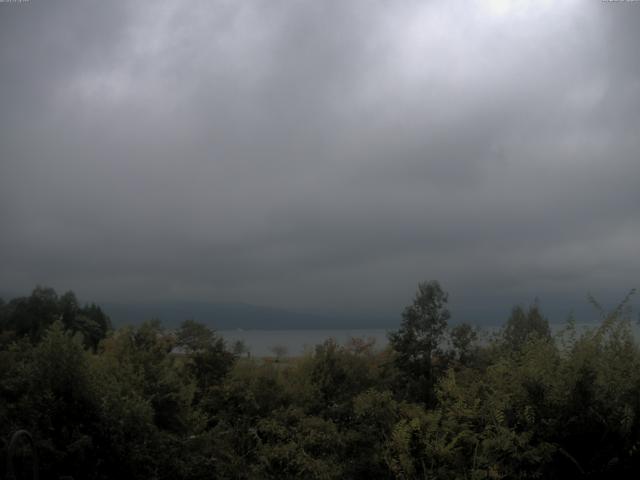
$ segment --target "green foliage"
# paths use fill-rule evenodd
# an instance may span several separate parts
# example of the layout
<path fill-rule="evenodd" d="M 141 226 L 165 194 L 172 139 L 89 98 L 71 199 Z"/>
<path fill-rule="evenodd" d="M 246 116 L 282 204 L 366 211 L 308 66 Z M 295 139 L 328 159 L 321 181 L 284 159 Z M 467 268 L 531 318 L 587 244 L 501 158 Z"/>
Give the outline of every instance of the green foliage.
<path fill-rule="evenodd" d="M 102 356 L 106 361 L 104 367 L 111 370 L 111 375 L 120 376 L 119 380 L 128 384 L 151 404 L 155 425 L 162 430 L 183 434 L 187 431 L 190 419 L 190 407 L 195 389 L 189 378 L 185 373 L 185 368 L 177 356 L 171 353 L 175 345 L 173 337 L 163 330 L 159 322 L 149 321 L 136 328 L 126 327 L 120 330 L 104 342 Z"/>
<path fill-rule="evenodd" d="M 80 307 L 71 292 L 58 297 L 50 290 L 37 288 L 32 296 L 0 304 L 2 332 L 0 353 L 0 435 L 5 437 L 20 427 L 32 431 L 41 457 L 42 479 L 68 475 L 88 480 L 116 478 L 139 479 L 473 479 L 619 479 L 634 478 L 640 470 L 640 348 L 633 335 L 629 311 L 624 305 L 603 316 L 602 324 L 588 330 L 579 330 L 572 319 L 554 339 L 549 335 L 548 324 L 536 305 L 526 310 L 515 308 L 502 334 L 492 342 L 478 343 L 475 329 L 463 323 L 449 330 L 450 351 L 443 351 L 448 299 L 438 284 L 422 284 L 414 304 L 406 309 L 401 329 L 392 336 L 392 348 L 380 352 L 371 341 L 355 339 L 343 346 L 330 339 L 303 357 L 280 359 L 241 358 L 227 351 L 223 339 L 206 326 L 188 320 L 175 332 L 165 330 L 157 320 L 91 337 L 82 316 L 90 317 L 102 329 L 109 324 L 98 306 Z M 426 378 L 429 401 L 415 389 Z"/>
<path fill-rule="evenodd" d="M 188 353 L 200 352 L 206 349 L 220 340 L 216 336 L 214 332 L 204 324 L 191 320 L 184 320 L 176 332 L 176 345 L 183 348 Z"/>
<path fill-rule="evenodd" d="M 110 320 L 98 305 L 93 304 L 81 307 L 74 293 L 70 291 L 59 297 L 53 289 L 39 286 L 34 289 L 29 297 L 22 297 L 13 299 L 8 303 L 0 303 L 0 346 L 16 339 L 27 338 L 33 342 L 39 341 L 49 327 L 59 319 L 67 330 L 81 334 L 85 345 L 95 349 L 100 341 L 105 338 L 111 328 Z"/>
<path fill-rule="evenodd" d="M 541 313 L 538 303 L 536 302 L 525 311 L 520 305 L 513 308 L 503 332 L 504 341 L 507 347 L 513 350 L 521 350 L 528 340 L 534 337 L 545 339 L 550 339 L 551 335 L 548 321 Z"/>
<path fill-rule="evenodd" d="M 184 356 L 184 364 L 185 368 L 194 380 L 197 388 L 197 398 L 201 398 L 207 394 L 208 390 L 219 384 L 232 367 L 235 361 L 235 355 L 227 351 L 224 340 L 213 331 L 205 325 L 191 320 L 185 320 L 177 331 L 175 346 L 182 349 Z"/>
<path fill-rule="evenodd" d="M 3 397 L 9 401 L 0 415 L 2 430 L 7 431 L 25 428 L 38 433 L 41 464 L 44 471 L 54 473 L 74 473 L 89 471 L 91 460 L 96 453 L 96 446 L 91 435 L 96 417 L 96 389 L 92 380 L 88 354 L 85 350 L 80 336 L 65 331 L 61 321 L 56 321 L 44 332 L 42 340 L 36 347 L 26 342 L 12 344 L 3 354 L 1 381 Z"/>
<path fill-rule="evenodd" d="M 337 426 L 330 420 L 308 415 L 299 409 L 291 407 L 286 409 L 274 411 L 270 417 L 261 420 L 257 425 L 256 434 L 258 439 L 257 450 L 257 465 L 253 468 L 255 478 L 274 479 L 310 479 L 327 480 L 344 478 L 340 458 L 340 437 Z"/>
<path fill-rule="evenodd" d="M 2 307 L 2 324 L 0 327 L 8 339 L 19 338 L 27 338 L 33 341 L 40 339 L 48 327 L 52 325 L 60 316 L 58 301 L 58 297 L 53 289 L 39 286 L 34 289 L 29 297 L 24 297 L 12 299 Z"/>
<path fill-rule="evenodd" d="M 405 387 L 405 397 L 429 405 L 433 403 L 433 389 L 439 372 L 435 364 L 437 356 L 443 357 L 440 348 L 450 315 L 446 306 L 448 301 L 448 295 L 436 280 L 419 284 L 413 303 L 404 309 L 402 323 L 399 330 L 389 335 L 390 344 L 396 354 L 395 363 L 402 376 L 401 382 Z"/>
<path fill-rule="evenodd" d="M 452 328 L 450 332 L 450 341 L 453 351 L 453 355 L 456 361 L 462 365 L 469 365 L 473 364 L 478 352 L 478 347 L 477 343 L 478 337 L 477 331 L 470 325 L 466 323 L 462 323 Z"/>

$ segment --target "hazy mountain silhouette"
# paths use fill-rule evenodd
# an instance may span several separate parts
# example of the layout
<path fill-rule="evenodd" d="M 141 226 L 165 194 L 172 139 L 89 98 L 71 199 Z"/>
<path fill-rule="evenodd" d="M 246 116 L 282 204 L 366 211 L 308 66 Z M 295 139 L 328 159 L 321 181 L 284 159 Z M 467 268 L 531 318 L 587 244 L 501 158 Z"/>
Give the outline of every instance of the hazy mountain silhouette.
<path fill-rule="evenodd" d="M 99 303 L 111 319 L 114 326 L 141 323 L 146 320 L 157 318 L 167 327 L 174 327 L 187 318 L 204 323 L 217 330 L 235 329 L 306 329 L 363 328 L 385 328 L 394 326 L 395 319 L 360 315 L 328 314 L 292 311 L 278 308 L 239 303 L 215 303 L 176 301 L 172 302 L 168 301 L 130 304 L 122 303 Z"/>

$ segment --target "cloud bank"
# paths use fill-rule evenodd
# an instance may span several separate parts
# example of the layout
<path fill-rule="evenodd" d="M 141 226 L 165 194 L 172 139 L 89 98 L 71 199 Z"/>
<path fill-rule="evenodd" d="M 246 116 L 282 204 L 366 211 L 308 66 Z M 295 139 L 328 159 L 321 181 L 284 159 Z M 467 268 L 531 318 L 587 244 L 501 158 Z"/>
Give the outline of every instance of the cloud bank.
<path fill-rule="evenodd" d="M 559 1 L 330 1 L 54 2 L 0 4 L 0 290 L 26 291 L 38 283 L 73 289 L 83 298 L 114 301 L 169 299 L 251 303 L 315 311 L 398 312 L 411 298 L 418 280 L 440 279 L 459 312 L 482 320 L 495 307 L 523 301 L 582 297 L 587 291 L 615 300 L 637 284 L 640 271 L 640 63 L 638 59 L 640 3 Z"/>

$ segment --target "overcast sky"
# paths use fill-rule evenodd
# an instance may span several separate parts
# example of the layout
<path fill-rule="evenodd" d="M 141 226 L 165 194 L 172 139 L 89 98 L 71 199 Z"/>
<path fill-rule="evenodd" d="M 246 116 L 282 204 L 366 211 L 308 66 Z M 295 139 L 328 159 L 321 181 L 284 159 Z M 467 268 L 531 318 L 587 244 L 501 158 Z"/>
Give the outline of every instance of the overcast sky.
<path fill-rule="evenodd" d="M 550 304 L 564 300 L 567 310 L 588 292 L 613 302 L 639 283 L 640 262 L 640 2 L 604 2 L 593 0 L 300 1 L 296 0 L 158 1 L 33 1 L 0 5 L 0 291 L 25 293 L 38 283 L 76 292 L 82 299 L 115 302 L 168 299 L 241 302 L 310 311 L 397 312 L 412 298 L 418 281 L 438 278 L 460 312 L 482 312 L 539 297 Z"/>

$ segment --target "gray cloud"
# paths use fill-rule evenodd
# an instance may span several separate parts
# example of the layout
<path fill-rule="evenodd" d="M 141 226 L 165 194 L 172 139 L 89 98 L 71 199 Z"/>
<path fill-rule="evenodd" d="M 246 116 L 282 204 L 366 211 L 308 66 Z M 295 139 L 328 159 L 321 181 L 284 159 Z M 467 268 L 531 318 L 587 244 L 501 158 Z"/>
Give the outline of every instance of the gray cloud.
<path fill-rule="evenodd" d="M 0 5 L 0 216 L 4 231 L 0 238 L 0 291 L 25 291 L 38 282 L 76 290 L 83 298 L 114 301 L 167 298 L 246 302 L 301 309 L 396 313 L 410 298 L 418 281 L 436 277 L 444 283 L 459 311 L 481 315 L 495 307 L 539 297 L 572 302 L 588 291 L 615 299 L 635 285 L 640 271 L 639 152 L 640 66 L 636 58 L 640 7 L 637 3 L 476 1 L 472 2 L 264 2 L 256 1 L 131 2 L 32 2 Z"/>

